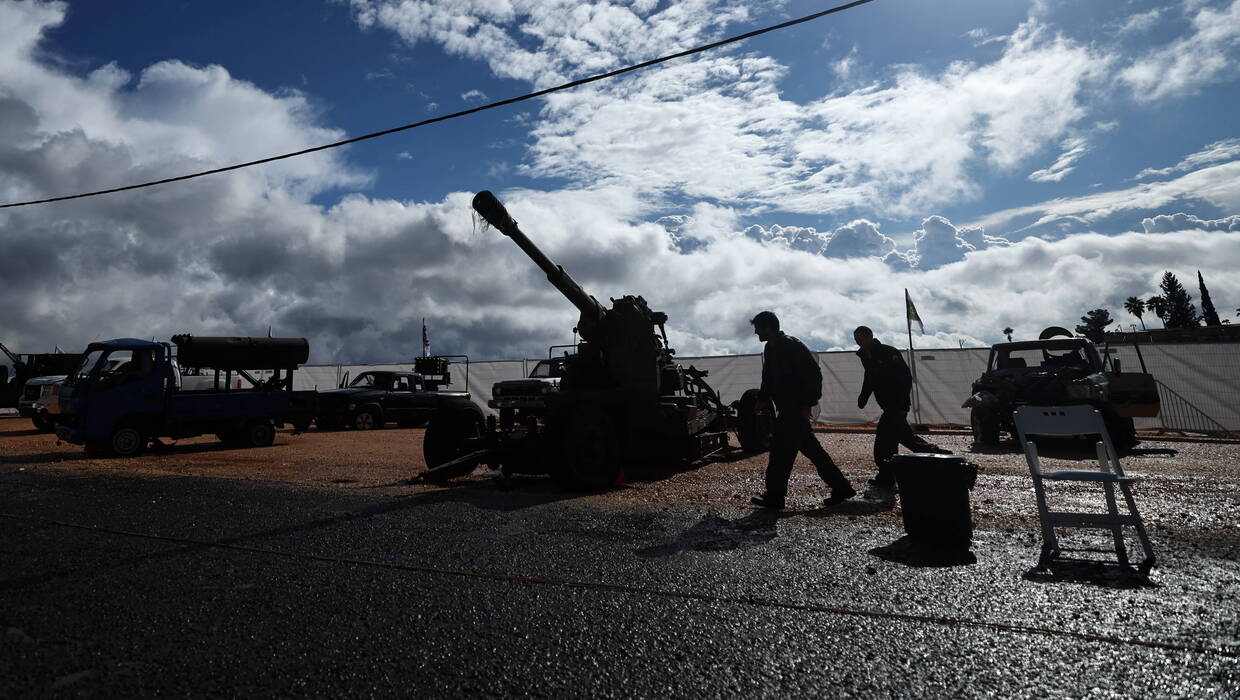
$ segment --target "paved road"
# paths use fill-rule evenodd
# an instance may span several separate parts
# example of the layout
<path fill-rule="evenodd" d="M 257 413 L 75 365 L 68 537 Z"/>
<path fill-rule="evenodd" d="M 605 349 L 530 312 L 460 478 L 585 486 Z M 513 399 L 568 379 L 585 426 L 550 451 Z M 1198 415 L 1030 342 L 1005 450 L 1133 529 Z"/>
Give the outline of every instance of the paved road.
<path fill-rule="evenodd" d="M 890 520 L 866 517 L 880 505 L 792 513 L 778 518 L 746 508 L 638 505 L 601 497 L 569 498 L 534 478 L 512 491 L 485 480 L 450 489 L 395 495 L 385 491 L 318 489 L 222 479 L 57 473 L 0 465 L 0 607 L 0 697 L 185 694 L 355 696 L 411 694 L 573 696 L 1080 696 L 1236 696 L 1240 691 L 1240 568 L 1233 537 L 1168 548 L 1150 586 L 1138 586 L 1112 569 L 1087 567 L 1050 579 L 1024 576 L 1037 557 L 1037 540 L 1025 529 L 977 532 L 974 563 L 906 550 Z M 69 527 L 7 515 L 33 516 L 124 531 L 268 550 L 251 551 Z"/>

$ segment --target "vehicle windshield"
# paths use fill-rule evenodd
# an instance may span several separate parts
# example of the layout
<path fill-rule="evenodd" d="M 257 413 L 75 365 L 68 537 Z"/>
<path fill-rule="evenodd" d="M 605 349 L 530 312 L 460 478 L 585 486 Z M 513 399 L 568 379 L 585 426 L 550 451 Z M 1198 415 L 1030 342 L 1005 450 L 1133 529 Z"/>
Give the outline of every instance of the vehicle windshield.
<path fill-rule="evenodd" d="M 1082 348 L 1046 350 L 1041 348 L 1023 349 L 997 352 L 995 356 L 995 364 L 992 370 L 1009 370 L 1042 368 L 1047 369 L 1070 367 L 1088 369 L 1091 365 Z"/>
<path fill-rule="evenodd" d="M 86 380 L 107 352 L 103 350 L 95 350 L 86 354 L 79 366 L 69 376 L 65 384 L 77 384 Z"/>
<path fill-rule="evenodd" d="M 530 378 L 549 378 L 562 376 L 563 361 L 539 361 L 530 374 Z"/>
<path fill-rule="evenodd" d="M 361 388 L 382 388 L 386 383 L 387 379 L 386 375 L 371 373 L 363 373 L 350 383 L 350 387 Z"/>

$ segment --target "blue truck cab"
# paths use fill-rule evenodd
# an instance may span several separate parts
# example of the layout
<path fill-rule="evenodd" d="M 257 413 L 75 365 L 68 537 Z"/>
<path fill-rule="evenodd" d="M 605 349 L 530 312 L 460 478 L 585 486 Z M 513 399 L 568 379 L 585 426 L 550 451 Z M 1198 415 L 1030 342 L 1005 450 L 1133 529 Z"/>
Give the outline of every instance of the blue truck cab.
<path fill-rule="evenodd" d="M 197 367 L 215 365 L 211 381 L 195 381 L 193 388 L 182 372 L 171 344 L 124 338 L 89 344 L 81 364 L 69 374 L 58 398 L 62 416 L 56 431 L 60 440 L 84 446 L 88 452 L 124 456 L 138 455 L 151 441 L 162 437 L 176 439 L 214 433 L 225 443 L 254 446 L 271 445 L 276 429 L 290 423 L 297 432 L 307 427 L 317 408 L 315 391 L 292 391 L 292 370 L 296 363 L 304 362 L 309 350 L 303 339 L 223 338 L 176 337 L 182 356 L 195 355 Z M 284 351 L 271 379 L 257 380 L 246 370 L 265 369 L 263 347 L 295 340 L 306 346 L 299 360 Z"/>

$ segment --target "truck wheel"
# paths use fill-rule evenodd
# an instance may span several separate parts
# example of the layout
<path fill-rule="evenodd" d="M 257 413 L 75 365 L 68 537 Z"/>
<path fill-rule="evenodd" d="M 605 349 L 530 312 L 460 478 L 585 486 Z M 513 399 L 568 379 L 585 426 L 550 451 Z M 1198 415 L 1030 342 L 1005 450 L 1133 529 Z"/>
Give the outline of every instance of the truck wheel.
<path fill-rule="evenodd" d="M 372 430 L 381 428 L 384 422 L 376 409 L 364 409 L 355 414 L 352 423 L 353 428 L 357 430 Z"/>
<path fill-rule="evenodd" d="M 1129 417 L 1121 417 L 1109 411 L 1104 411 L 1103 414 L 1105 423 L 1113 445 L 1120 456 L 1127 456 L 1130 452 L 1140 442 L 1137 438 L 1133 418 Z"/>
<path fill-rule="evenodd" d="M 109 451 L 117 457 L 129 457 L 139 455 L 145 447 L 146 439 L 141 430 L 132 426 L 122 426 L 114 430 L 109 441 Z"/>
<path fill-rule="evenodd" d="M 757 415 L 757 409 L 763 402 L 759 397 L 759 389 L 749 389 L 743 393 L 738 403 L 737 436 L 743 450 L 752 453 L 760 453 L 768 450 L 770 445 L 772 426 L 772 408 L 770 400 L 765 401 L 765 415 Z"/>
<path fill-rule="evenodd" d="M 994 416 L 987 412 L 975 407 L 971 411 L 970 417 L 973 441 L 975 445 L 990 446 L 998 445 L 1000 440 L 998 422 Z"/>
<path fill-rule="evenodd" d="M 566 488 L 579 491 L 600 491 L 620 485 L 623 481 L 624 476 L 620 461 L 619 439 L 614 422 L 606 412 L 597 407 L 582 406 L 567 415 L 560 450 L 560 459 L 553 474 L 556 481 Z"/>
<path fill-rule="evenodd" d="M 32 417 L 32 421 L 36 429 L 46 433 L 55 431 L 55 422 L 43 415 L 37 414 Z"/>
<path fill-rule="evenodd" d="M 452 411 L 443 411 L 437 414 L 430 420 L 424 436 L 423 445 L 424 459 L 429 470 L 453 460 L 479 447 L 477 440 L 483 434 L 485 422 L 480 412 L 465 409 Z M 442 480 L 466 475 L 468 471 L 442 475 Z"/>
<path fill-rule="evenodd" d="M 253 447 L 265 447 L 273 444 L 275 435 L 275 429 L 273 425 L 266 421 L 253 421 L 246 426 L 244 435 L 246 444 Z"/>

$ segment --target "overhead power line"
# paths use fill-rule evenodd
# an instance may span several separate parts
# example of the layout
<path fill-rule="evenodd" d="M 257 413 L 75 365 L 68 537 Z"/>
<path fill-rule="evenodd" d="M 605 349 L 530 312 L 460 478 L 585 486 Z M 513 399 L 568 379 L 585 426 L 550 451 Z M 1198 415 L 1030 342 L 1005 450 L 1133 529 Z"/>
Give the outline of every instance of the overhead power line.
<path fill-rule="evenodd" d="M 476 113 L 541 97 L 546 95 L 614 77 L 684 57 L 701 53 L 744 40 L 804 23 L 869 3 L 873 0 L 856 0 L 829 9 L 690 49 L 534 92 L 486 104 L 469 109 L 301 150 L 184 175 L 113 188 L 57 197 L 4 204 L 0 208 L 10 208 L 78 199 L 172 183 L 250 167 L 336 148 Z"/>

